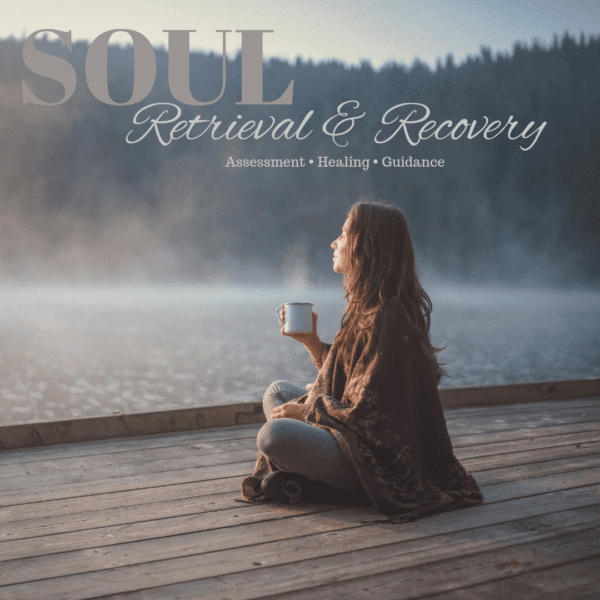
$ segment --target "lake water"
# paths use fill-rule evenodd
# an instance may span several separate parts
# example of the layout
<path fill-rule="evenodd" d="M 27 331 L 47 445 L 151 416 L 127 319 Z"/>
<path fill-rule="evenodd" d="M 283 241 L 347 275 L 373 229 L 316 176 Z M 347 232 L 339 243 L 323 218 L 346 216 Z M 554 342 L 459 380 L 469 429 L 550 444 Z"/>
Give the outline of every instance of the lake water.
<path fill-rule="evenodd" d="M 287 379 L 302 385 L 313 381 L 317 372 L 302 345 L 280 334 L 274 309 L 284 301 L 307 301 L 315 303 L 321 339 L 331 342 L 338 330 L 344 305 L 342 288 L 290 288 L 196 285 L 177 287 L 4 287 L 0 293 L 0 424 L 81 417 L 259 400 L 272 380 Z M 447 346 L 438 356 L 453 377 L 443 379 L 440 387 L 447 387 L 600 377 L 600 291 L 517 290 L 505 288 L 425 285 L 433 303 L 432 340 L 436 346 Z"/>

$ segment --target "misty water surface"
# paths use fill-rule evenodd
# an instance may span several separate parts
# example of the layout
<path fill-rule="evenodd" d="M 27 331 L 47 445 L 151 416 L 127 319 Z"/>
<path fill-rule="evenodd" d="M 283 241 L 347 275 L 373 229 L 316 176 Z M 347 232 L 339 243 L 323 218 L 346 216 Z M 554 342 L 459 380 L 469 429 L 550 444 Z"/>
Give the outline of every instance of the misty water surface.
<path fill-rule="evenodd" d="M 342 288 L 289 288 L 197 285 L 182 287 L 5 287 L 0 293 L 0 390 L 1 424 L 157 410 L 258 400 L 272 381 L 285 378 L 303 385 L 313 381 L 317 373 L 302 345 L 280 334 L 274 309 L 284 301 L 312 301 L 319 316 L 319 333 L 324 341 L 332 341 L 339 327 L 344 304 Z M 578 292 L 449 286 L 425 286 L 433 301 L 432 340 L 438 346 L 447 346 L 438 356 L 453 377 L 442 379 L 441 387 L 600 377 L 600 292 Z"/>

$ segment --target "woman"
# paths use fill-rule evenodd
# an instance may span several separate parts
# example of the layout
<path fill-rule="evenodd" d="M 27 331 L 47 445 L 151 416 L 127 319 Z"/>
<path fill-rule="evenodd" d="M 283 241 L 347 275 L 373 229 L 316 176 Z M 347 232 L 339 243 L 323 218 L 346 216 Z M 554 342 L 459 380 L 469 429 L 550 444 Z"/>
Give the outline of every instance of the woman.
<path fill-rule="evenodd" d="M 322 343 L 317 333 L 317 315 L 313 313 L 313 332 L 302 334 L 284 334 L 305 344 L 319 373 L 309 392 L 288 382 L 276 381 L 266 392 L 263 404 L 267 421 L 258 435 L 259 454 L 254 474 L 243 481 L 242 491 L 248 501 L 335 501 L 343 497 L 346 502 L 371 503 L 384 514 L 400 514 L 405 521 L 439 511 L 480 504 L 483 498 L 476 483 L 454 456 L 436 386 L 445 373 L 438 362 L 429 337 L 431 302 L 417 278 L 413 245 L 405 217 L 397 207 L 362 199 L 351 208 L 340 236 L 332 243 L 334 271 L 343 273 L 347 304 L 334 345 Z"/>

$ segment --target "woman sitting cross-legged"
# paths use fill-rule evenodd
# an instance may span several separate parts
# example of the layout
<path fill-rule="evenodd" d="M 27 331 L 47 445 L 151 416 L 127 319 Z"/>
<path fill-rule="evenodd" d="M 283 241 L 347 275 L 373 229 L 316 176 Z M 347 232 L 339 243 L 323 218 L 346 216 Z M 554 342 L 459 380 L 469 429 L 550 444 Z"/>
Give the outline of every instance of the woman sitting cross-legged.
<path fill-rule="evenodd" d="M 343 273 L 347 304 L 339 331 L 332 345 L 322 343 L 317 333 L 317 316 L 314 312 L 312 333 L 283 334 L 302 342 L 320 372 L 307 394 L 306 389 L 281 380 L 268 387 L 263 403 L 267 422 L 260 430 L 257 441 L 259 452 L 254 474 L 243 481 L 242 492 L 247 501 L 308 501 L 371 505 L 386 515 L 401 515 L 401 520 L 410 520 L 436 512 L 480 504 L 484 500 L 473 477 L 467 473 L 454 455 L 436 385 L 445 373 L 438 362 L 429 336 L 431 301 L 417 278 L 413 245 L 405 217 L 396 206 L 363 200 L 352 206 L 339 237 L 332 243 L 334 271 Z"/>

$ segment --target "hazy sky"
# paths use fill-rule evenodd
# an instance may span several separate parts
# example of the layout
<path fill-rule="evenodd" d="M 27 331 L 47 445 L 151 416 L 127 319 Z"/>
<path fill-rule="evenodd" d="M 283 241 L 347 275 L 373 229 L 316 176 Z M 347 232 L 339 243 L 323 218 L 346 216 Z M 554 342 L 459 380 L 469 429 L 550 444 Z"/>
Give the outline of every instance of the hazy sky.
<path fill-rule="evenodd" d="M 481 45 L 490 46 L 494 52 L 510 50 L 517 39 L 529 44 L 536 38 L 543 44 L 550 44 L 554 33 L 561 35 L 566 30 L 578 36 L 580 32 L 597 36 L 600 32 L 600 2 L 596 0 L 393 0 L 344 1 L 324 0 L 299 1 L 265 0 L 258 1 L 226 0 L 203 1 L 195 0 L 100 0 L 54 0 L 48 3 L 37 0 L 11 0 L 3 9 L 0 24 L 0 36 L 21 36 L 43 28 L 72 31 L 73 40 L 94 38 L 105 30 L 126 28 L 140 31 L 155 45 L 166 45 L 167 35 L 162 29 L 196 29 L 191 36 L 192 48 L 222 52 L 222 34 L 216 33 L 217 28 L 234 30 L 228 37 L 228 53 L 233 54 L 239 49 L 240 36 L 235 29 L 272 29 L 275 33 L 265 34 L 264 55 L 294 60 L 298 58 L 318 60 L 334 58 L 354 65 L 367 58 L 377 67 L 391 60 L 410 65 L 417 57 L 433 66 L 438 58 L 452 52 L 459 63 L 469 54 L 478 54 Z M 111 37 L 116 42 L 126 42 L 129 38 L 125 33 Z"/>

